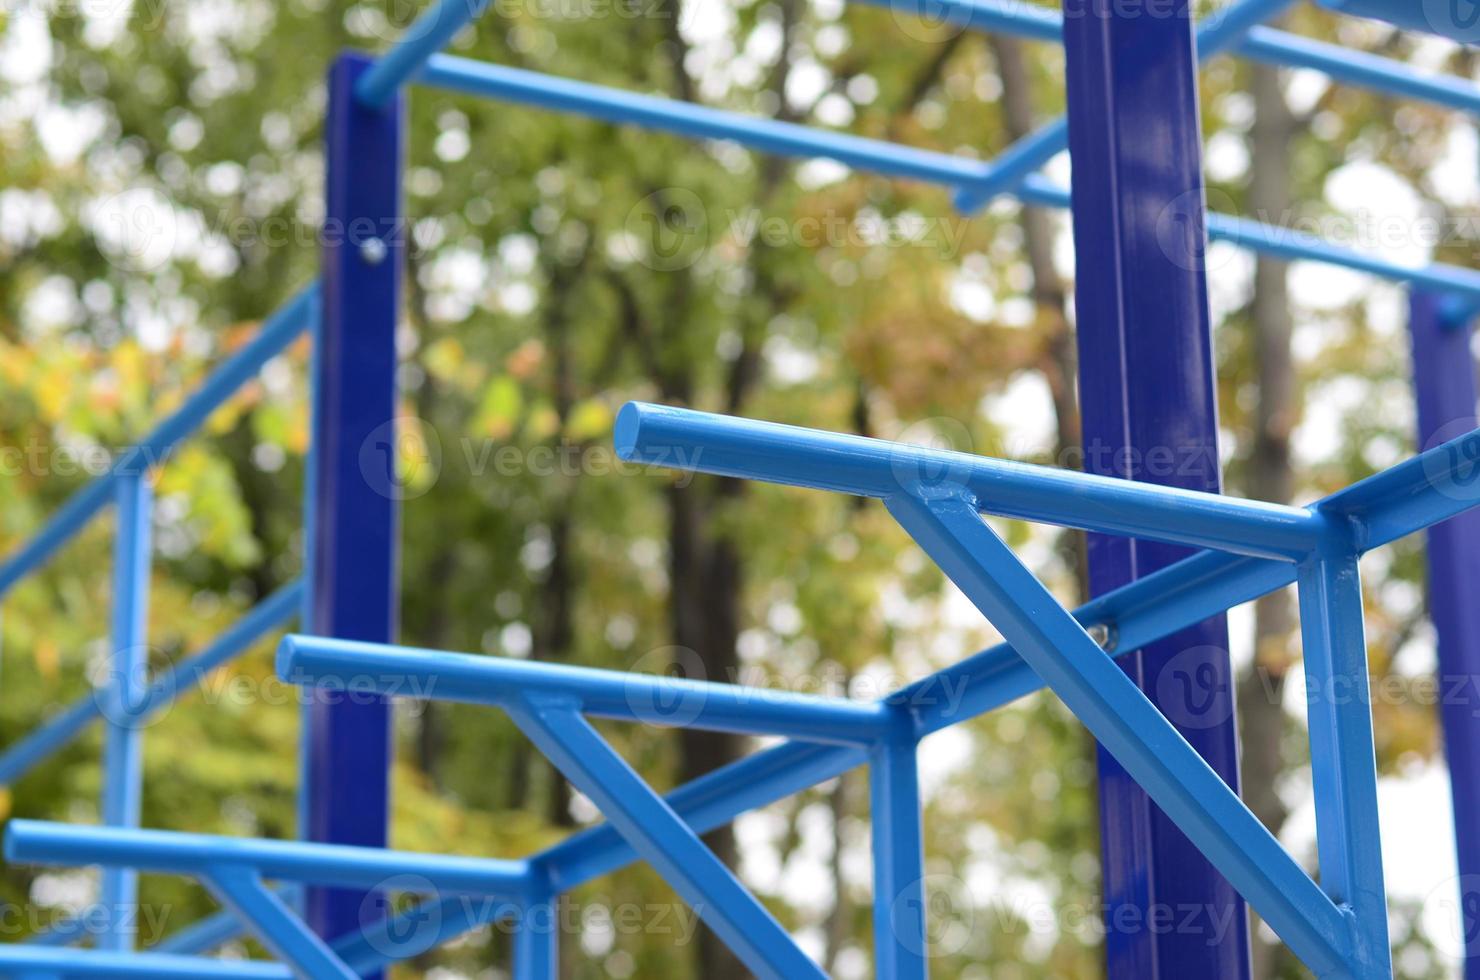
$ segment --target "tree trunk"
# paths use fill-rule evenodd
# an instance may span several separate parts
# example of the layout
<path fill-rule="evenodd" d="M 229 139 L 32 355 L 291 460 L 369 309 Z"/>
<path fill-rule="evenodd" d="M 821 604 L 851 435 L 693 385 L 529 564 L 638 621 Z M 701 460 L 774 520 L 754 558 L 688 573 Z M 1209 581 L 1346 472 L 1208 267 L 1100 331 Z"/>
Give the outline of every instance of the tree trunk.
<path fill-rule="evenodd" d="M 1044 343 L 1036 365 L 1048 386 L 1056 415 L 1055 465 L 1067 465 L 1077 451 L 1081 440 L 1080 418 L 1075 385 L 1077 374 L 1077 354 L 1075 340 L 1067 315 L 1066 288 L 1053 262 L 1054 218 L 1042 208 L 1024 207 L 1022 214 L 1024 244 L 1032 273 L 1038 326 Z M 1031 82 L 1019 41 L 992 34 L 987 38 L 1002 82 L 1001 104 L 1005 131 L 1013 142 L 1033 132 L 1036 122 L 1031 95 Z M 1067 528 L 1059 537 L 1057 546 L 1061 559 L 1074 570 L 1080 598 L 1088 597 L 1086 538 L 1082 531 Z"/>
<path fill-rule="evenodd" d="M 1255 656 L 1238 687 L 1239 728 L 1242 738 L 1242 784 L 1245 801 L 1270 831 L 1277 834 L 1289 815 L 1275 788 L 1285 764 L 1280 750 L 1287 722 L 1281 703 L 1286 676 L 1295 659 L 1290 642 L 1296 618 L 1288 589 L 1258 599 L 1255 608 Z M 1248 493 L 1256 499 L 1287 503 L 1294 491 L 1288 441 L 1298 413 L 1295 379 L 1290 346 L 1291 325 L 1285 263 L 1263 256 L 1258 259 L 1252 315 L 1254 357 L 1258 388 L 1253 444 L 1248 462 Z M 1256 116 L 1252 131 L 1252 169 L 1248 202 L 1254 218 L 1280 224 L 1292 203 L 1288 172 L 1288 145 L 1297 125 L 1286 103 L 1277 69 L 1257 66 L 1251 70 Z M 1252 972 L 1255 978 L 1275 976 L 1279 949 L 1260 939 L 1254 932 Z"/>
<path fill-rule="evenodd" d="M 714 534 L 709 504 L 715 495 L 695 492 L 696 487 L 669 488 L 671 601 L 670 610 L 674 645 L 695 655 L 704 679 L 730 683 L 737 677 L 740 610 L 741 561 L 732 542 Z M 679 781 L 684 784 L 740 757 L 744 741 L 735 734 L 684 728 L 679 733 L 681 755 Z M 708 928 L 696 931 L 697 975 L 705 980 L 745 980 L 750 974 L 726 945 Z M 736 852 L 733 828 L 728 823 L 703 837 L 706 843 L 726 866 L 735 867 Z"/>

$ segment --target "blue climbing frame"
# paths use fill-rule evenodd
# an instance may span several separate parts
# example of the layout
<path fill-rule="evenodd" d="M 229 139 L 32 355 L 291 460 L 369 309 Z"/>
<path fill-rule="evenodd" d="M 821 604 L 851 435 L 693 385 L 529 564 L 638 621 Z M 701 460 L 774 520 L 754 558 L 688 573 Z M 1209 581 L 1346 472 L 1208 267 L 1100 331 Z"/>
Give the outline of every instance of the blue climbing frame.
<path fill-rule="evenodd" d="M 516 921 L 515 968 L 519 978 L 553 977 L 557 945 L 552 904 L 576 885 L 639 859 L 652 863 L 761 976 L 817 975 L 772 917 L 700 843 L 697 836 L 753 809 L 867 763 L 873 791 L 878 976 L 923 977 L 928 956 L 914 745 L 924 736 L 1049 685 L 1211 864 L 1189 887 L 1213 895 L 1225 878 L 1318 974 L 1368 978 L 1389 974 L 1369 708 L 1356 691 L 1366 690 L 1356 556 L 1401 536 L 1431 526 L 1431 582 L 1445 675 L 1480 675 L 1480 629 L 1459 596 L 1480 545 L 1474 507 L 1480 487 L 1467 321 L 1480 306 L 1480 271 L 1444 264 L 1407 268 L 1297 232 L 1227 215 L 1187 211 L 1194 277 L 1201 277 L 1200 234 L 1286 258 L 1327 262 L 1414 286 L 1415 371 L 1424 444 L 1450 434 L 1456 439 L 1304 509 L 649 406 L 628 406 L 617 425 L 618 451 L 654 465 L 685 459 L 710 472 L 877 497 L 1009 640 L 871 704 L 395 647 L 394 337 L 401 259 L 402 90 L 414 83 L 791 156 L 831 158 L 863 171 L 946 186 L 966 213 L 1005 193 L 1033 206 L 1068 207 L 1071 193 L 1037 171 L 1070 144 L 1096 147 L 1074 117 L 1095 111 L 1071 90 L 1071 111 L 987 162 L 696 106 L 439 53 L 486 5 L 487 0 L 440 0 L 379 60 L 347 53 L 331 70 L 324 281 L 299 293 L 172 415 L 63 506 L 35 537 L 0 565 L 0 594 L 38 568 L 111 502 L 118 513 L 113 627 L 115 658 L 108 682 L 0 755 L 0 783 L 14 782 L 99 719 L 106 725 L 101 829 L 11 822 L 5 852 L 10 860 L 103 866 L 101 907 L 23 946 L 0 946 L 0 971 L 31 976 L 362 976 L 495 919 Z M 218 407 L 305 331 L 314 335 L 314 436 L 305 497 L 305 577 L 265 599 L 206 649 L 151 679 L 146 653 L 151 472 Z M 1292 582 L 1301 595 L 1321 869 L 1319 887 L 1263 830 L 1226 783 L 1123 671 L 1119 659 Z M 388 712 L 382 699 L 413 680 L 433 687 L 435 695 L 501 707 L 610 820 L 526 860 L 482 861 L 386 852 Z M 321 842 L 235 841 L 138 829 L 143 724 L 176 696 L 297 615 L 309 634 L 283 641 L 279 671 L 315 690 L 305 720 L 301 833 Z M 1263 26 L 1292 0 L 1236 0 L 1192 32 L 1182 3 L 1169 5 L 1181 31 L 1158 31 L 1175 83 L 1192 85 L 1193 60 L 1223 53 L 1324 73 L 1337 81 L 1477 114 L 1480 86 Z M 1181 550 L 1189 557 L 1110 589 L 1071 613 L 1061 608 L 1003 545 L 981 513 L 1059 524 Z M 588 715 L 778 736 L 787 741 L 657 797 L 584 720 Z M 1071 26 L 1055 11 L 1002 0 L 861 0 L 1066 47 L 1072 60 L 1084 56 L 1085 19 L 1154 15 L 1153 10 L 1070 2 Z M 209 885 L 228 910 L 139 954 L 129 927 L 139 868 L 192 875 Z M 1445 705 L 1462 871 L 1480 872 L 1480 718 Z M 1108 61 L 1100 106 L 1132 140 L 1157 125 L 1195 152 L 1198 121 L 1186 102 L 1155 111 Z M 1075 182 L 1075 200 L 1098 194 L 1091 217 L 1076 213 L 1075 236 L 1107 241 L 1136 188 L 1112 174 L 1101 188 Z M 1468 40 L 1469 23 L 1428 21 L 1397 0 L 1333 0 L 1333 6 Z M 198 956 L 248 928 L 288 965 L 227 963 Z M 1177 976 L 1178 955 L 1161 946 L 1146 961 L 1111 956 L 1111 976 Z M 393 916 L 366 896 L 391 891 L 424 896 Z M 1127 860 L 1145 844 L 1133 834 L 1109 845 Z M 96 950 L 46 948 L 84 939 L 101 921 Z M 1194 163 L 1164 177 L 1200 190 Z M 1086 627 L 1106 627 L 1114 658 L 1091 639 Z M 1173 368 L 1196 390 L 1196 356 Z M 1142 381 L 1129 375 L 1107 397 L 1129 396 Z M 1198 414 L 1180 395 L 1160 410 Z M 1189 316 L 1206 318 L 1193 280 Z M 1237 951 L 1222 975 L 1244 971 Z"/>

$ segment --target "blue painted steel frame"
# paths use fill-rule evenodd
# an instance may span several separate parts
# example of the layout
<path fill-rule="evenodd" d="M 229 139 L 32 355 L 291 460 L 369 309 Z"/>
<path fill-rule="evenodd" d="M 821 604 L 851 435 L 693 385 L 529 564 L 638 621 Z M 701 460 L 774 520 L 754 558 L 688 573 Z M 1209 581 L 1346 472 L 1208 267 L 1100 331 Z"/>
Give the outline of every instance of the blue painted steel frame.
<path fill-rule="evenodd" d="M 1086 472 L 1215 493 L 1222 487 L 1217 439 L 1216 385 L 1203 258 L 1206 246 L 1196 48 L 1188 0 L 1163 5 L 1161 15 L 1118 16 L 1114 0 L 1066 0 L 1064 39 L 1071 157 L 1098 163 L 1073 170 L 1073 216 L 1080 410 Z M 1103 737 L 1098 751 L 1105 950 L 1110 980 L 1154 980 L 1189 977 L 1248 977 L 1249 937 L 1244 902 L 1172 816 L 1152 802 L 1153 789 Z M 1238 793 L 1238 744 L 1226 619 L 1220 614 L 1120 658 L 1120 666 L 1222 780 Z M 1088 539 L 1088 577 L 1092 592 L 1099 595 L 1187 556 L 1185 547 L 1094 533 Z M 1178 922 L 1178 928 L 1153 928 L 1161 918 Z"/>
<path fill-rule="evenodd" d="M 396 464 L 396 328 L 403 263 L 403 229 L 400 217 L 404 106 L 399 96 L 378 109 L 367 108 L 354 99 L 355 84 L 372 66 L 368 56 L 353 53 L 342 55 L 330 69 L 326 135 L 327 199 L 323 265 L 323 310 L 317 366 L 314 534 L 310 590 L 313 602 L 311 632 L 380 642 L 393 638 L 398 609 L 397 544 L 399 529 Z M 388 839 L 391 738 L 390 707 L 384 703 L 314 697 L 306 707 L 307 768 L 303 774 L 308 840 L 383 847 Z M 365 925 L 367 893 L 314 888 L 308 892 L 307 919 L 321 936 L 334 937 Z"/>
<path fill-rule="evenodd" d="M 1379 843 L 1369 698 L 1354 694 L 1368 684 L 1356 558 L 1362 551 L 1480 504 L 1480 431 L 1473 431 L 1305 509 L 1323 525 L 1319 541 L 1294 564 L 1300 587 L 1311 711 L 1311 742 L 1322 875 L 1320 888 L 1293 862 L 1224 782 L 1068 612 L 1062 610 L 980 518 L 1003 509 L 971 490 L 971 469 L 930 450 L 880 444 L 871 452 L 851 437 L 631 404 L 618 417 L 617 447 L 624 458 L 667 465 L 687 459 L 685 468 L 872 495 L 893 479 L 899 488 L 884 501 L 901 524 L 998 627 L 1027 665 L 1055 690 L 1165 812 L 1317 974 L 1371 979 L 1391 975 Z M 1250 559 L 1201 553 L 1115 591 L 1107 601 L 1145 589 L 1163 601 L 1150 640 L 1173 634 L 1221 609 L 1290 582 L 1291 569 L 1239 585 Z M 1149 486 L 1179 510 L 1186 494 Z M 1195 604 L 1166 590 L 1175 582 L 1201 598 Z M 1126 631 L 1127 648 L 1144 647 L 1143 634 Z M 973 682 L 995 686 L 976 663 Z M 810 446 L 811 464 L 798 470 L 797 459 Z M 769 442 L 780 450 L 776 457 L 757 450 Z M 1252 513 L 1243 517 L 1253 527 L 1261 518 Z"/>
<path fill-rule="evenodd" d="M 1019 147 L 991 166 L 897 146 L 745 118 L 559 80 L 523 78 L 521 73 L 495 66 L 483 66 L 434 53 L 487 5 L 479 0 L 441 0 L 430 14 L 419 21 L 392 53 L 371 67 L 364 62 L 344 69 L 351 85 L 339 84 L 330 123 L 330 246 L 326 251 L 326 279 L 336 280 L 338 310 L 329 314 L 330 322 L 343 324 L 343 309 L 361 296 L 344 285 L 355 279 L 389 291 L 386 309 L 393 310 L 399 255 L 398 201 L 387 210 L 356 210 L 392 185 L 392 180 L 371 179 L 373 190 L 366 195 L 343 179 L 344 166 L 334 167 L 334 139 L 343 135 L 342 147 L 355 147 L 356 126 L 336 127 L 331 121 L 356 118 L 352 100 L 382 122 L 400 113 L 396 92 L 414 75 L 449 87 L 512 98 L 693 135 L 728 136 L 773 152 L 829 156 L 886 173 L 932 180 L 979 194 L 1005 172 L 1023 199 L 1060 207 L 1068 203 L 1064 193 L 1020 165 L 1029 158 L 1028 147 Z M 872 729 L 878 714 L 827 703 L 751 713 L 748 706 L 699 713 L 742 731 L 759 730 L 795 713 L 789 734 L 837 740 L 832 744 L 787 744 L 677 790 L 672 797 L 694 830 L 701 832 L 738 812 L 867 759 L 875 766 L 876 836 L 880 895 L 916 895 L 908 873 L 918 864 L 918 805 L 899 805 L 914 793 L 890 790 L 913 783 L 913 744 L 919 735 L 951 722 L 937 710 L 890 712 L 890 717 L 913 719 L 903 728 L 882 738 Z M 1456 467 L 1475 459 L 1473 440 L 1462 439 L 1443 447 L 1450 457 L 1429 453 L 1416 465 L 1407 464 L 1329 499 L 1310 512 L 1327 521 L 1338 518 L 1361 531 L 1348 539 L 1338 533 L 1323 535 L 1316 556 L 1302 559 L 1299 574 L 1308 619 L 1314 624 L 1307 637 L 1312 683 L 1352 676 L 1361 669 L 1360 597 L 1355 587 L 1354 554 L 1425 522 L 1440 520 L 1462 510 L 1454 501 L 1467 500 L 1456 481 Z M 1237 511 L 1235 521 L 1247 518 L 1248 531 L 1266 538 L 1230 544 L 1227 526 L 1218 524 L 1218 505 L 1168 498 L 1166 513 L 1189 515 L 1180 528 L 1156 527 L 1156 536 L 1199 545 L 1232 546 L 1246 557 L 1199 554 L 1140 584 L 1117 589 L 1076 613 L 1081 622 L 1116 620 L 1128 642 L 1143 631 L 1149 640 L 1196 621 L 1198 611 L 1205 613 L 1274 588 L 1296 576 L 1288 568 L 1267 559 L 1288 560 L 1309 543 L 1287 528 L 1276 532 L 1263 521 L 1274 514 Z M 1339 868 L 1327 887 L 1355 926 L 1355 959 L 1337 968 L 1361 976 L 1382 975 L 1386 928 L 1377 925 L 1372 907 L 1380 905 L 1381 877 L 1372 852 L 1356 843 L 1368 829 L 1372 786 L 1362 767 L 1370 768 L 1370 716 L 1344 708 L 1317 707 L 1312 720 L 1313 747 L 1323 766 L 1350 773 L 1317 788 L 1318 806 L 1324 811 L 1322 862 Z M 317 300 L 311 288 L 271 321 L 251 347 L 219 370 L 186 405 L 120 461 L 116 469 L 75 496 L 22 551 L 0 566 L 0 592 L 46 559 L 110 499 L 109 488 L 116 485 L 121 515 L 138 510 L 139 496 L 148 487 L 126 475 L 130 465 L 156 461 L 149 453 L 163 454 L 300 330 L 303 308 Z M 1332 46 L 1257 26 L 1258 22 L 1284 6 L 1279 0 L 1245 0 L 1221 12 L 1221 20 L 1199 32 L 1198 43 L 1202 54 L 1232 48 L 1252 57 L 1327 71 L 1331 77 L 1474 112 L 1479 102 L 1475 87 L 1455 79 L 1420 76 L 1393 62 L 1371 56 L 1341 58 Z M 1470 271 L 1441 266 L 1409 271 L 1320 242 L 1291 240 L 1277 230 L 1239 219 L 1215 215 L 1209 222 L 1212 235 L 1285 256 L 1325 260 L 1395 279 L 1449 289 L 1473 297 L 1480 295 L 1480 278 Z M 625 847 L 612 839 L 604 828 L 574 837 L 539 859 L 542 899 L 552 902 L 561 885 L 628 859 Z M 963 707 L 969 711 L 984 710 L 1036 687 L 1036 680 L 1014 651 L 1006 647 L 980 653 L 955 668 L 975 684 Z M 992 27 L 1049 39 L 1062 30 L 1062 20 L 1034 8 L 1009 8 L 989 0 L 945 0 L 947 15 L 976 27 Z M 281 932 L 288 910 L 251 875 L 209 874 L 222 898 L 244 910 L 253 910 L 259 927 L 266 923 L 266 941 L 296 948 L 303 937 Z M 128 822 L 130 809 L 137 813 L 137 737 L 124 737 L 135 727 L 125 723 L 112 725 L 105 806 L 109 817 Z M 921 966 L 902 944 L 888 940 L 924 933 L 921 923 L 908 920 L 900 926 L 900 909 L 910 906 L 909 900 L 875 907 L 882 932 L 879 959 L 881 975 L 912 976 Z M 100 712 L 84 704 L 68 710 L 37 736 L 0 758 L 0 772 L 11 766 L 21 771 L 41 753 L 73 735 Z M 143 670 L 129 670 L 120 656 L 118 675 L 126 679 L 117 685 L 109 708 L 143 716 L 175 693 L 172 685 L 185 666 L 146 689 Z M 119 573 L 119 594 L 136 614 L 118 613 L 114 634 L 140 640 L 127 648 L 135 657 L 143 641 L 143 603 L 138 597 L 148 575 L 134 563 L 130 573 Z M 252 627 L 271 628 L 259 622 L 294 598 L 286 589 L 188 665 L 201 669 L 230 657 Z M 375 236 L 386 249 L 362 248 L 363 241 L 334 243 L 336 192 L 348 215 L 368 217 L 387 232 Z M 553 933 L 521 932 L 521 975 L 544 975 L 553 968 Z M 926 527 L 939 520 L 948 504 L 930 494 L 919 498 L 884 495 L 903 522 Z M 992 555 L 981 563 L 1011 578 L 1014 562 L 1003 557 L 973 523 L 963 521 L 950 536 L 955 548 L 970 539 L 967 549 Z M 1118 526 L 1103 513 L 1079 522 L 1117 532 L 1133 531 L 1146 514 L 1133 510 L 1120 513 Z M 362 952 L 378 931 L 398 929 L 404 918 L 373 924 L 335 944 Z M 38 949 L 32 962 L 0 958 L 30 976 L 55 975 L 60 964 Z M 1021 609 L 1023 594 L 1036 603 L 1031 586 L 998 592 L 996 613 L 1011 624 L 1014 603 Z M 128 963 L 148 963 L 162 975 L 188 975 L 197 965 L 159 956 L 147 956 Z M 316 576 L 298 594 L 312 598 L 316 586 L 333 580 L 316 572 L 340 564 L 314 547 Z M 139 556 L 139 521 L 120 521 L 132 539 L 120 541 L 120 562 Z M 393 499 L 394 475 L 367 472 L 363 459 L 357 460 L 365 482 Z M 89 964 L 78 969 L 132 973 L 122 960 L 92 953 Z M 1315 921 L 1315 933 L 1290 940 L 1311 948 L 1313 961 L 1323 962 L 1324 929 Z M 1030 631 L 1021 638 L 1022 654 L 1052 672 L 1039 658 L 1052 655 L 1055 645 L 1038 650 Z M 398 177 L 398 158 L 386 168 L 385 141 L 371 153 L 373 173 Z M 449 917 L 445 927 L 423 937 L 429 941 L 476 924 L 476 916 Z M 334 412 L 343 414 L 344 404 L 330 400 L 315 429 L 339 433 Z M 556 754 L 574 736 L 563 731 L 539 734 Z M 310 744 L 312 764 L 321 764 L 326 741 L 321 725 Z M 868 730 L 854 739 L 839 734 L 853 722 L 866 720 Z M 322 463 L 330 477 L 347 458 L 341 441 L 338 458 Z M 309 823 L 323 817 L 322 796 L 308 804 Z M 754 776 L 754 782 L 737 790 L 726 783 L 729 777 Z M 1146 606 L 1154 596 L 1166 600 L 1167 611 L 1152 613 Z M 340 365 L 319 360 L 324 377 L 332 380 Z M 555 680 L 556 688 L 583 684 L 567 674 Z M 616 715 L 651 721 L 651 713 L 616 711 Z M 393 535 L 393 520 L 369 526 Z M 917 697 L 925 693 L 917 683 L 900 696 Z M 329 947 L 310 941 L 309 959 Z M 318 503 L 336 497 L 325 487 L 314 498 Z M 1066 131 L 1062 124 L 1048 135 L 1061 142 Z M 1076 627 L 1070 626 L 1067 645 L 1078 645 Z M 523 701 L 504 705 L 517 713 L 528 709 Z M 397 271 L 378 276 L 373 272 L 384 263 Z M 1312 925 L 1312 920 L 1292 925 L 1296 934 Z M 722 703 L 727 697 L 710 690 L 704 694 Z M 785 955 L 774 950 L 757 950 L 758 956 Z M 109 889 L 126 898 L 127 884 Z M 386 447 L 394 450 L 393 432 L 387 430 Z M 147 563 L 147 515 L 142 525 Z M 128 875 L 109 874 L 115 882 L 128 882 Z M 552 86 L 563 93 L 551 100 L 546 95 Z M 344 260 L 351 252 L 362 261 L 358 265 Z M 1001 585 L 989 575 L 988 593 Z M 1108 510 L 1119 511 L 1126 501 L 1118 499 Z M 1075 698 L 1073 677 L 1063 684 Z M 1450 499 L 1437 499 L 1432 491 L 1437 487 Z M 353 235 L 352 221 L 337 226 Z M 320 474 L 316 466 L 309 482 L 314 487 Z M 357 60 L 349 55 L 335 70 Z M 326 606 L 315 604 L 320 620 Z M 385 962 L 367 955 L 365 963 Z M 361 494 L 357 502 L 375 505 Z M 393 601 L 386 605 L 393 623 Z M 282 975 L 268 968 L 261 975 Z M 1033 512 L 1021 516 L 1054 517 Z M 850 491 L 872 493 L 877 487 Z M 1445 459 L 1436 470 L 1434 459 Z M 305 522 L 312 523 L 312 507 Z"/>
<path fill-rule="evenodd" d="M 1467 980 L 1480 980 L 1480 861 L 1480 761 L 1480 693 L 1475 680 L 1480 677 L 1480 605 L 1472 601 L 1473 584 L 1480 580 L 1480 513 L 1471 511 L 1429 528 L 1427 552 L 1429 610 L 1437 631 L 1439 705 L 1451 782 L 1459 874 L 1456 905 L 1461 916 L 1464 967 Z M 1455 296 L 1419 293 L 1411 297 L 1410 312 L 1419 444 L 1425 446 L 1476 426 L 1477 387 L 1470 324 Z"/>

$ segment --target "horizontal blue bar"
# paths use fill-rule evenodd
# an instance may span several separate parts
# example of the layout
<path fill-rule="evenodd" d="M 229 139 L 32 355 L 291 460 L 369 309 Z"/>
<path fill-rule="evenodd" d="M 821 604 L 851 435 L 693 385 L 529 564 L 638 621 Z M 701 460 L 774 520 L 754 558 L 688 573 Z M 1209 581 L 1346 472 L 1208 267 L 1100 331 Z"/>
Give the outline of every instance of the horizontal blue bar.
<path fill-rule="evenodd" d="M 107 980 L 240 980 L 293 980 L 293 972 L 284 965 L 258 961 L 213 959 L 149 952 L 119 952 L 49 948 L 20 944 L 0 945 L 0 976 L 23 977 L 29 974 L 70 978 L 103 978 Z"/>
<path fill-rule="evenodd" d="M 916 487 L 961 487 L 976 497 L 981 510 L 998 515 L 1268 557 L 1300 558 L 1317 546 L 1324 529 L 1323 521 L 1306 509 L 1230 497 L 849 435 L 635 402 L 622 407 L 613 436 L 617 452 L 623 459 L 682 469 L 881 498 L 916 492 Z"/>
<path fill-rule="evenodd" d="M 1211 241 L 1225 241 L 1256 252 L 1295 261 L 1312 261 L 1347 268 L 1399 283 L 1465 296 L 1474 302 L 1480 302 L 1480 271 L 1443 263 L 1434 263 L 1423 266 L 1403 266 L 1348 247 L 1337 245 L 1297 229 L 1281 227 L 1209 211 L 1206 216 L 1207 235 Z M 1024 202 L 1068 210 L 1071 205 L 1070 192 L 1035 173 L 1025 178 L 1016 193 Z"/>
<path fill-rule="evenodd" d="M 1358 546 L 1367 550 L 1451 518 L 1480 504 L 1480 428 L 1446 442 L 1335 493 L 1314 505 L 1323 513 L 1355 522 Z"/>
<path fill-rule="evenodd" d="M 7 591 L 24 576 L 41 565 L 113 499 L 112 482 L 120 475 L 138 474 L 162 463 L 178 442 L 195 430 L 273 357 L 282 352 L 309 324 L 316 315 L 318 284 L 307 287 L 266 320 L 257 337 L 217 368 L 176 411 L 117 459 L 109 472 L 93 480 L 70 498 L 33 537 L 0 564 L 0 595 Z"/>
<path fill-rule="evenodd" d="M 343 689 L 511 707 L 534 695 L 563 698 L 596 716 L 658 724 L 846 743 L 870 743 L 888 731 L 889 713 L 878 704 L 697 680 L 344 640 L 293 634 L 281 641 L 278 657 L 278 675 L 292 683 L 322 686 L 329 682 Z"/>
<path fill-rule="evenodd" d="M 1419 71 L 1406 64 L 1366 52 L 1266 27 L 1252 28 L 1235 49 L 1243 56 L 1272 64 L 1316 70 L 1337 81 L 1401 97 L 1409 97 L 1473 114 L 1480 114 L 1480 86 L 1461 77 Z"/>
<path fill-rule="evenodd" d="M 662 97 L 652 96 L 449 55 L 435 55 L 415 77 L 419 83 L 451 91 L 497 98 L 542 108 L 701 139 L 732 140 L 765 152 L 792 157 L 827 157 L 858 168 L 895 177 L 961 186 L 982 178 L 990 168 L 981 161 L 771 119 L 755 117 Z"/>
<path fill-rule="evenodd" d="M 1030 172 L 1043 162 L 1033 148 L 1035 140 L 1057 144 L 1049 156 L 1066 146 L 1067 126 L 1061 119 L 1016 145 L 992 163 L 768 119 L 446 55 L 435 55 L 415 78 L 418 82 L 451 91 L 484 96 L 692 138 L 730 140 L 758 150 L 784 156 L 829 158 L 867 172 L 968 190 L 1013 191 L 1026 202 L 1064 209 L 1070 207 L 1070 191 Z M 1405 267 L 1289 230 L 1224 215 L 1208 214 L 1209 237 L 1288 258 L 1309 259 L 1353 269 L 1394 281 L 1465 294 L 1480 303 L 1480 272 L 1444 264 L 1415 268 Z"/>
<path fill-rule="evenodd" d="M 465 857 L 296 841 L 281 841 L 150 830 L 76 825 L 13 819 L 6 827 L 4 855 L 9 862 L 60 865 L 97 865 L 135 868 L 148 871 L 198 875 L 211 868 L 248 867 L 265 876 L 315 884 L 375 888 L 393 879 L 397 889 L 409 882 L 423 882 L 428 889 L 458 894 L 491 896 L 519 900 L 530 885 L 528 866 L 525 861 Z"/>

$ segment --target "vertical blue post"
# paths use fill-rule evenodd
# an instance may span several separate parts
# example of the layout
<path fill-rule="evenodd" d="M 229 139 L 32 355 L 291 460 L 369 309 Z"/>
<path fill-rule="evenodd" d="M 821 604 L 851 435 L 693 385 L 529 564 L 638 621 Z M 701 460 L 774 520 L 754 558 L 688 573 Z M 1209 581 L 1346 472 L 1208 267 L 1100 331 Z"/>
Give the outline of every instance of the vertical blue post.
<path fill-rule="evenodd" d="M 923 854 L 921 804 L 918 779 L 917 742 L 907 721 L 870 750 L 871 815 L 873 821 L 875 980 L 925 980 L 928 937 L 925 924 L 926 898 L 923 888 Z M 907 709 L 895 708 L 902 722 L 908 717 Z"/>
<path fill-rule="evenodd" d="M 102 693 L 106 723 L 103 754 L 102 820 L 106 826 L 139 827 L 142 798 L 142 732 L 133 715 L 143 703 L 148 689 L 147 625 L 151 555 L 152 490 L 147 472 L 123 474 L 118 480 L 116 494 L 116 532 L 113 585 L 111 642 L 113 649 L 106 689 Z M 137 871 L 125 868 L 107 868 L 102 871 L 100 901 L 108 927 L 96 940 L 100 949 L 127 951 L 133 949 L 137 922 Z"/>
<path fill-rule="evenodd" d="M 1353 916 L 1353 980 L 1388 980 L 1392 977 L 1378 820 L 1374 744 L 1360 583 L 1355 546 L 1343 543 L 1301 565 L 1298 580 L 1301 631 L 1308 696 L 1310 744 L 1321 887 L 1335 903 L 1349 907 Z"/>
<path fill-rule="evenodd" d="M 512 980 L 557 980 L 559 973 L 558 967 L 560 930 L 559 925 L 559 897 L 543 887 L 538 894 L 525 903 L 516 926 L 512 955 Z"/>
<path fill-rule="evenodd" d="M 1125 8 L 1111 0 L 1065 0 L 1064 13 L 1076 262 L 1076 303 L 1086 471 L 1213 492 L 1220 490 L 1214 375 L 1204 269 L 1205 229 L 1194 33 L 1187 0 Z M 1108 753 L 1099 750 L 1099 770 L 1108 972 L 1110 980 L 1152 980 L 1194 977 L 1240 978 L 1249 975 L 1245 903 Z M 1237 747 L 1226 621 L 1221 615 L 1122 658 L 1127 673 L 1229 785 L 1237 789 Z M 1097 595 L 1169 564 L 1186 552 L 1166 545 L 1091 534 L 1088 553 L 1091 588 Z"/>
<path fill-rule="evenodd" d="M 1480 511 L 1470 511 L 1427 530 L 1428 591 L 1430 610 L 1437 632 L 1440 709 L 1451 781 L 1460 878 L 1456 896 L 1461 922 L 1466 980 L 1480 980 L 1480 605 L 1473 601 L 1473 584 L 1480 580 Z M 1450 297 L 1420 292 L 1411 296 L 1411 327 L 1420 448 L 1431 446 L 1477 426 L 1475 365 L 1467 316 Z"/>
<path fill-rule="evenodd" d="M 372 63 L 363 55 L 348 52 L 337 59 L 329 74 L 329 105 L 326 126 L 327 203 L 323 250 L 323 315 L 317 359 L 317 411 L 314 454 L 316 502 L 311 550 L 312 633 L 382 643 L 394 640 L 397 605 L 398 486 L 395 471 L 396 324 L 402 267 L 400 185 L 403 150 L 403 103 L 399 96 L 382 109 L 367 109 L 354 101 L 354 82 Z M 380 847 L 387 843 L 391 718 L 387 701 L 321 691 L 313 696 L 306 709 L 308 769 L 303 775 L 309 840 Z M 364 893 L 354 890 L 312 889 L 307 898 L 308 923 L 322 936 L 333 939 L 378 917 L 384 909 Z"/>

